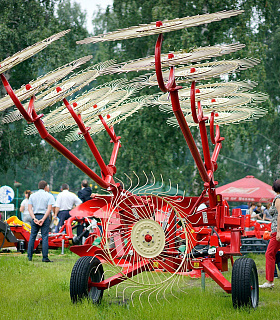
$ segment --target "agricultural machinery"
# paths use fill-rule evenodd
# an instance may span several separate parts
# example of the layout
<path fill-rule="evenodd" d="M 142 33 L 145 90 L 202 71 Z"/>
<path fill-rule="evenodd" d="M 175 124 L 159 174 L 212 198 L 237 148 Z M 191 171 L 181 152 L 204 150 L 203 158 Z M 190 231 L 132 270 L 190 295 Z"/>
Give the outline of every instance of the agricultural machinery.
<path fill-rule="evenodd" d="M 50 249 L 67 248 L 74 244 L 80 244 L 84 242 L 85 244 L 89 241 L 99 243 L 101 236 L 98 226 L 95 219 L 91 219 L 87 217 L 79 217 L 75 216 L 66 220 L 65 222 L 57 232 L 50 231 L 48 239 L 48 244 Z M 28 223 L 24 223 L 15 216 L 11 216 L 5 222 L 1 222 L 0 231 L 0 248 L 7 248 L 16 247 L 18 252 L 24 253 L 27 249 L 31 231 L 31 227 Z M 40 232 L 35 240 L 34 249 L 39 252 L 41 249 L 42 240 Z M 83 230 L 79 235 L 76 235 L 75 229 L 77 229 L 80 224 Z"/>
<path fill-rule="evenodd" d="M 97 219 L 99 227 L 98 242 L 96 236 L 87 238 L 85 244 L 71 247 L 71 251 L 80 256 L 73 268 L 70 283 L 70 295 L 73 303 L 87 297 L 95 303 L 100 303 L 105 289 L 117 288 L 115 292 L 130 293 L 132 302 L 136 294 L 140 301 L 145 295 L 150 303 L 162 296 L 166 299 L 175 294 L 173 290 L 183 291 L 188 286 L 187 277 L 193 270 L 209 275 L 226 293 L 231 293 L 234 308 L 245 306 L 256 308 L 259 300 L 257 268 L 252 259 L 242 257 L 234 261 L 232 256 L 240 256 L 241 236 L 244 232 L 244 221 L 240 209 L 230 211 L 228 203 L 216 191 L 217 182 L 213 178 L 218 167 L 217 162 L 224 138 L 220 134 L 220 125 L 255 119 L 264 115 L 266 111 L 255 105 L 268 98 L 263 94 L 250 92 L 256 83 L 236 81 L 197 84 L 202 81 L 253 67 L 259 62 L 255 59 L 226 60 L 200 63 L 202 59 L 210 59 L 242 49 L 244 45 L 240 44 L 208 46 L 186 51 L 161 54 L 163 33 L 208 23 L 238 15 L 243 12 L 234 10 L 158 22 L 128 28 L 82 40 L 78 44 L 114 41 L 158 34 L 155 49 L 155 55 L 118 64 L 113 61 L 107 61 L 91 67 L 70 77 L 66 80 L 60 80 L 89 60 L 91 56 L 80 58 L 14 91 L 2 72 L 39 51 L 68 32 L 64 31 L 26 49 L 3 61 L 0 68 L 1 78 L 8 95 L 0 100 L 0 109 L 4 110 L 13 105 L 17 107 L 3 118 L 4 123 L 24 119 L 30 124 L 25 132 L 31 135 L 39 132 L 40 136 L 107 192 L 103 195 L 96 195 L 70 212 L 72 217 Z M 158 105 L 160 110 L 174 114 L 168 121 L 169 125 L 179 127 L 188 146 L 205 188 L 199 196 L 191 197 L 179 195 L 170 196 L 160 191 L 153 184 L 134 185 L 132 177 L 128 186 L 115 178 L 117 157 L 121 144 L 121 137 L 116 134 L 114 126 L 140 109 L 152 105 Z M 100 177 L 50 134 L 68 130 L 66 139 L 70 141 L 85 139 L 101 170 Z M 155 73 L 135 78 L 130 81 L 120 78 L 92 89 L 69 101 L 65 99 L 101 75 L 126 73 L 132 71 L 148 71 L 154 69 Z M 105 129 L 113 146 L 109 164 L 105 163 L 91 136 Z M 198 126 L 203 155 L 202 157 L 189 127 Z M 163 93 L 141 96 L 141 89 L 157 85 Z M 62 100 L 62 105 L 50 112 L 43 118 L 42 110 Z M 228 271 L 229 259 L 232 265 L 232 277 L 230 283 L 221 272 Z M 207 130 L 208 126 L 210 141 L 213 145 L 211 154 Z"/>

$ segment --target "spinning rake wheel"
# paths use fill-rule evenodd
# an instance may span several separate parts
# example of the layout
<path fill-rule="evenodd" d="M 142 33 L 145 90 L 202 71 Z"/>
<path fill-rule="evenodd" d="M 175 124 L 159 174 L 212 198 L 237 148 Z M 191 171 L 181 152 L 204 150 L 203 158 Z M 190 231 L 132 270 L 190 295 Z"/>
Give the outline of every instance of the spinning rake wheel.
<path fill-rule="evenodd" d="M 255 264 L 251 259 L 239 260 L 233 266 L 233 284 L 224 278 L 221 271 L 226 271 L 228 259 L 240 254 L 240 239 L 243 228 L 242 216 L 238 210 L 229 215 L 228 204 L 216 193 L 214 175 L 217 168 L 217 160 L 224 138 L 220 136 L 219 125 L 251 120 L 264 116 L 267 111 L 256 105 L 267 99 L 266 95 L 249 91 L 257 84 L 250 82 L 225 82 L 195 85 L 197 81 L 203 81 L 248 69 L 259 63 L 256 59 L 217 60 L 203 63 L 199 61 L 218 57 L 242 49 L 244 44 L 221 45 L 161 54 L 162 33 L 212 22 L 238 15 L 243 11 L 233 10 L 141 25 L 81 40 L 80 44 L 127 39 L 158 34 L 155 55 L 117 64 L 111 60 L 98 64 L 65 79 L 73 70 L 89 60 L 90 56 L 72 62 L 14 91 L 3 74 L 6 70 L 43 49 L 53 41 L 66 34 L 68 30 L 55 35 L 16 54 L 0 63 L 1 79 L 9 96 L 0 99 L 0 111 L 5 110 L 14 104 L 17 108 L 3 118 L 6 123 L 24 118 L 30 124 L 26 130 L 27 135 L 37 133 L 106 191 L 109 195 L 97 196 L 73 210 L 71 215 L 96 217 L 102 229 L 102 236 L 99 242 L 86 243 L 82 246 L 74 246 L 70 249 L 80 256 L 73 269 L 70 284 L 70 292 L 73 302 L 86 297 L 97 303 L 101 301 L 104 290 L 115 286 L 117 291 L 130 292 L 132 299 L 138 292 L 140 303 L 144 293 L 148 293 L 148 301 L 159 300 L 159 296 L 174 295 L 173 287 L 182 291 L 186 283 L 186 275 L 193 271 L 206 272 L 228 293 L 233 292 L 233 303 L 235 307 L 246 306 L 256 307 L 258 303 L 258 282 Z M 120 137 L 113 131 L 115 125 L 146 106 L 158 106 L 163 112 L 173 112 L 174 116 L 167 120 L 168 125 L 180 127 L 204 184 L 204 189 L 199 197 L 171 196 L 158 191 L 155 186 L 133 187 L 126 189 L 124 183 L 115 181 L 117 155 L 121 146 Z M 101 177 L 92 170 L 51 135 L 67 129 L 66 141 L 85 139 L 101 170 Z M 130 81 L 119 79 L 90 90 L 67 101 L 67 97 L 77 92 L 98 77 L 107 74 L 119 74 L 153 69 L 157 72 L 137 77 Z M 103 160 L 91 136 L 105 129 L 114 145 L 108 166 Z M 190 130 L 190 126 L 198 126 L 203 150 L 203 161 Z M 163 93 L 155 95 L 141 95 L 141 89 L 157 85 Z M 43 122 L 37 113 L 60 102 L 60 105 L 47 114 Z M 210 126 L 210 137 L 214 150 L 211 156 L 206 127 Z M 237 281 L 238 276 L 243 279 L 242 284 Z M 200 205 L 206 203 L 205 209 L 200 209 Z M 247 270 L 240 272 L 241 265 Z"/>
<path fill-rule="evenodd" d="M 129 269 L 127 265 L 136 266 L 145 264 L 144 270 L 148 271 L 156 269 L 169 270 L 162 278 L 157 275 L 151 276 L 142 274 L 136 278 L 130 280 L 142 285 L 156 286 L 168 280 L 181 270 L 187 254 L 194 247 L 187 231 L 186 226 L 179 212 L 174 208 L 172 204 L 165 199 L 161 197 L 153 195 L 136 195 L 131 195 L 114 205 L 114 209 L 109 216 L 106 227 L 105 238 L 111 240 L 114 250 L 110 250 L 108 245 L 107 252 L 113 265 L 119 268 L 119 270 L 125 277 Z M 186 239 L 187 250 L 181 255 L 180 260 L 175 262 L 174 258 L 170 253 L 175 253 L 177 257 L 180 253 L 175 250 L 176 229 L 173 223 L 176 216 L 176 222 L 182 226 L 182 233 Z M 132 206 L 128 206 L 124 202 L 129 202 Z"/>

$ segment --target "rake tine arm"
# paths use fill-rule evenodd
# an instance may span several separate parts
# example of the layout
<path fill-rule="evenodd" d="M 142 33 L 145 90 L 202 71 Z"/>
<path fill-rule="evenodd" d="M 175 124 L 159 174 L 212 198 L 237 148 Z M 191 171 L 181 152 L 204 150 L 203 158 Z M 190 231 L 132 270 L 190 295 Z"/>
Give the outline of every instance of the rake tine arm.
<path fill-rule="evenodd" d="M 192 115 L 194 122 L 198 124 L 199 122 L 197 116 L 195 101 L 195 81 L 193 81 L 191 85 L 190 94 L 191 109 Z"/>
<path fill-rule="evenodd" d="M 210 123 L 210 133 L 211 141 L 214 145 L 221 139 L 220 134 L 219 126 L 217 124 L 216 127 L 216 135 L 214 135 L 214 129 L 215 127 L 214 122 L 215 112 L 213 112 L 215 111 L 211 112 Z"/>
<path fill-rule="evenodd" d="M 210 122 L 210 134 L 211 140 L 212 142 L 215 146 L 214 150 L 212 154 L 211 161 L 213 164 L 213 170 L 216 171 L 217 169 L 217 159 L 220 151 L 222 147 L 222 142 L 224 139 L 224 138 L 220 136 L 220 130 L 218 125 L 216 125 L 216 134 L 214 137 L 214 121 L 215 113 L 213 112 L 211 113 Z"/>
<path fill-rule="evenodd" d="M 117 137 L 113 129 L 113 127 L 111 128 L 110 129 L 106 122 L 102 116 L 103 115 L 99 115 L 99 119 L 100 119 L 105 129 L 109 135 L 112 140 L 112 142 L 116 143 L 120 138 L 121 137 Z"/>
<path fill-rule="evenodd" d="M 32 118 L 32 110 L 34 110 L 34 106 L 35 96 L 33 95 L 30 99 L 27 112 Z"/>
<path fill-rule="evenodd" d="M 114 141 L 114 145 L 112 153 L 109 164 L 109 166 L 115 166 L 117 158 L 117 156 L 119 149 L 121 146 L 121 144 L 119 140 L 118 139 L 115 143 Z"/>
<path fill-rule="evenodd" d="M 162 75 L 161 66 L 161 58 L 160 60 L 161 51 L 162 39 L 163 41 L 162 33 L 158 37 L 155 49 L 155 66 L 158 84 L 160 88 L 163 92 L 170 92 L 171 101 L 172 105 L 172 108 L 177 120 L 186 141 L 191 152 L 198 169 L 201 177 L 204 182 L 209 182 L 210 180 L 204 164 L 201 157 L 194 140 L 181 108 L 179 100 L 178 90 L 182 87 L 177 87 L 175 82 L 174 67 L 171 67 L 168 84 L 165 87 Z"/>
<path fill-rule="evenodd" d="M 120 141 L 121 137 L 116 135 L 112 126 L 110 129 L 106 122 L 102 116 L 103 115 L 99 115 L 99 118 L 103 125 L 105 129 L 111 138 L 113 140 L 109 141 L 114 143 L 114 145 L 110 160 L 108 167 L 110 172 L 110 175 L 107 176 L 105 180 L 111 183 L 112 183 L 112 178 L 116 171 L 117 170 L 115 165 L 116 163 L 118 153 L 121 146 L 121 142 Z"/>
<path fill-rule="evenodd" d="M 165 85 L 164 82 L 162 75 L 161 62 L 161 48 L 163 39 L 163 35 L 161 34 L 159 34 L 156 44 L 155 49 L 155 67 L 157 78 L 158 84 L 160 89 L 164 92 L 168 92 L 168 90 Z"/>
<path fill-rule="evenodd" d="M 57 140 L 51 135 L 50 135 L 40 119 L 39 117 L 33 121 L 40 135 L 40 136 L 65 157 L 78 167 L 78 168 L 86 174 L 98 184 L 102 187 L 106 189 L 110 187 L 110 184 L 106 182 L 87 166 Z"/>
<path fill-rule="evenodd" d="M 95 144 L 89 133 L 90 127 L 85 127 L 80 115 L 77 115 L 73 108 L 69 103 L 65 97 L 63 100 L 63 102 L 80 129 L 80 133 L 83 134 L 84 137 L 89 147 L 99 166 L 103 175 L 105 176 L 109 175 L 109 171 Z"/>
<path fill-rule="evenodd" d="M 0 76 L 3 84 L 7 92 L 13 101 L 16 106 L 23 116 L 28 123 L 31 123 L 32 121 L 32 119 L 28 113 L 22 105 L 21 103 L 15 94 L 13 90 L 5 76 L 2 73 Z M 30 102 L 31 104 L 31 101 Z"/>
<path fill-rule="evenodd" d="M 198 101 L 198 115 L 199 127 L 201 139 L 204 158 L 206 168 L 208 171 L 213 171 L 213 166 L 211 160 L 210 152 L 209 147 L 209 143 L 207 133 L 206 125 L 205 123 L 208 119 L 208 118 L 203 116 L 203 112 L 200 101 Z"/>
<path fill-rule="evenodd" d="M 69 160 L 98 184 L 103 188 L 109 188 L 110 184 L 106 182 L 81 161 L 72 153 L 57 140 L 53 136 L 49 134 L 42 121 L 41 120 L 44 114 L 37 115 L 34 107 L 34 103 L 35 97 L 33 96 L 31 97 L 27 112 L 15 94 L 9 83 L 2 73 L 0 76 L 4 86 L 7 92 L 15 104 L 17 108 L 28 123 L 33 123 L 38 131 L 42 139 L 43 139 Z"/>
<path fill-rule="evenodd" d="M 174 67 L 171 67 L 170 73 L 169 76 L 169 80 L 166 86 L 165 86 L 162 74 L 161 63 L 161 48 L 163 39 L 163 35 L 161 34 L 159 34 L 156 44 L 155 49 L 155 67 L 157 78 L 158 84 L 160 89 L 164 92 L 168 92 L 170 88 L 175 87 L 175 80 Z"/>

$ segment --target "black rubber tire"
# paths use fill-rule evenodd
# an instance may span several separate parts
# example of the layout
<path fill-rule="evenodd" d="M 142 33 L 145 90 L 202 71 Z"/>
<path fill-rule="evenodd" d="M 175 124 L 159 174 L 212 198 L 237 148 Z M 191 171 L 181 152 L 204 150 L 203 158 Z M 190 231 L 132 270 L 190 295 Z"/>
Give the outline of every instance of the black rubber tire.
<path fill-rule="evenodd" d="M 70 281 L 70 296 L 73 303 L 80 301 L 86 298 L 92 301 L 93 303 L 98 304 L 101 302 L 103 295 L 103 290 L 100 290 L 95 287 L 88 288 L 88 279 L 92 282 L 100 282 L 104 280 L 104 274 L 103 267 L 99 259 L 95 257 L 88 256 L 84 256 L 79 258 L 75 264 L 72 270 Z"/>
<path fill-rule="evenodd" d="M 239 308 L 244 307 L 255 308 L 258 306 L 259 298 L 259 286 L 257 270 L 254 260 L 247 258 L 241 258 L 237 259 L 233 265 L 232 274 L 232 278 L 231 282 L 232 286 L 232 300 L 234 308 Z"/>

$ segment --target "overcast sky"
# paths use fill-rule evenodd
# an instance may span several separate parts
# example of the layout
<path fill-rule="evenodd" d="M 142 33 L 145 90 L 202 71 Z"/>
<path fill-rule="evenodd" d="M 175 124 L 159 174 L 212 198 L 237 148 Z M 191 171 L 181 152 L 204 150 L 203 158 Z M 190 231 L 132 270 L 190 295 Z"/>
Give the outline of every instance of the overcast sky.
<path fill-rule="evenodd" d="M 70 0 L 73 2 L 75 1 L 81 5 L 82 10 L 87 12 L 87 27 L 90 32 L 92 32 L 92 22 L 91 24 L 92 16 L 94 11 L 97 11 L 97 8 L 98 4 L 101 8 L 105 9 L 108 5 L 112 5 L 113 4 L 113 0 Z"/>

